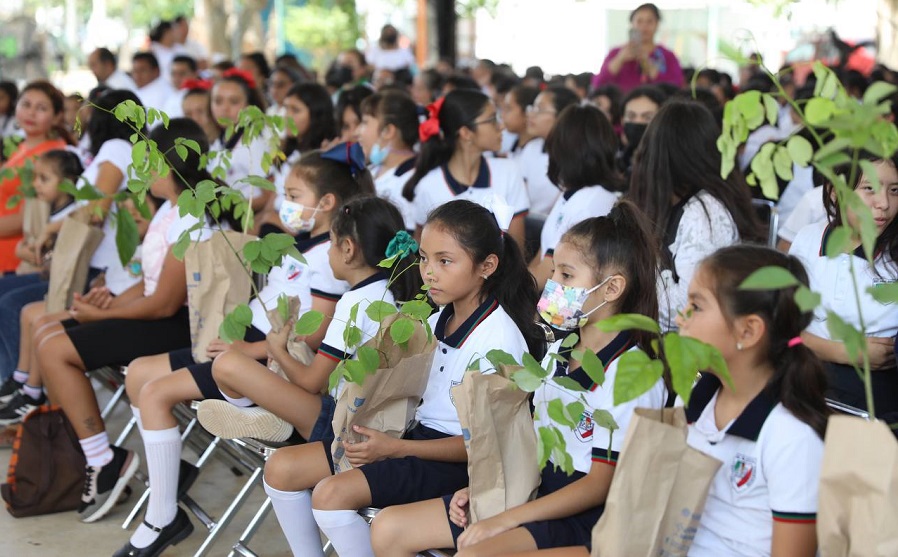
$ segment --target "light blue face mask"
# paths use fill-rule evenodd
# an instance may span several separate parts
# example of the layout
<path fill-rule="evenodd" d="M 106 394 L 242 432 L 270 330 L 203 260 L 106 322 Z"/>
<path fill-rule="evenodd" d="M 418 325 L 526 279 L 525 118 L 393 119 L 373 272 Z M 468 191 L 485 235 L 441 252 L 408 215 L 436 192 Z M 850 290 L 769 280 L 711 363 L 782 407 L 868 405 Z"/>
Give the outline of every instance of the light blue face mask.
<path fill-rule="evenodd" d="M 375 166 L 379 166 L 383 164 L 390 152 L 390 147 L 382 147 L 379 143 L 375 143 L 372 147 L 371 151 L 369 155 L 369 160 L 371 164 Z"/>

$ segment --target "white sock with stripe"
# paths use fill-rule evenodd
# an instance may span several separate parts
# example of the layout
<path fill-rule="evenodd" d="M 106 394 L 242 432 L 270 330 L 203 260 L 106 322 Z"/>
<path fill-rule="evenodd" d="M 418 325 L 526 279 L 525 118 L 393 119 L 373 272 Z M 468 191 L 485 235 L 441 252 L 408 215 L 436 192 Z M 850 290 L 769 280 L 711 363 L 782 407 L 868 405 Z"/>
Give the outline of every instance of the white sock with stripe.
<path fill-rule="evenodd" d="M 102 432 L 87 438 L 79 440 L 79 443 L 85 456 L 87 465 L 95 468 L 99 468 L 110 462 L 114 456 L 110 446 L 107 431 Z"/>
<path fill-rule="evenodd" d="M 17 382 L 22 384 L 26 383 L 29 377 L 30 373 L 25 371 L 20 370 L 16 369 L 13 374 L 13 379 Z"/>
<path fill-rule="evenodd" d="M 312 512 L 311 499 L 311 490 L 305 490 L 294 492 L 287 492 L 273 488 L 265 482 L 263 476 L 263 485 L 266 493 L 270 498 L 279 523 L 294 556 L 324 557 L 319 529 Z"/>
<path fill-rule="evenodd" d="M 165 527 L 174 520 L 177 512 L 177 496 L 182 442 L 178 426 L 162 430 L 146 430 L 142 432 L 145 448 L 150 487 L 150 493 L 145 518 L 147 522 L 158 528 Z M 160 535 L 141 523 L 130 539 L 131 544 L 138 548 L 148 547 Z"/>
<path fill-rule="evenodd" d="M 370 528 L 367 522 L 354 510 L 321 510 L 313 509 L 313 515 L 320 528 L 331 542 L 337 554 L 341 557 L 374 557 L 370 534 Z"/>

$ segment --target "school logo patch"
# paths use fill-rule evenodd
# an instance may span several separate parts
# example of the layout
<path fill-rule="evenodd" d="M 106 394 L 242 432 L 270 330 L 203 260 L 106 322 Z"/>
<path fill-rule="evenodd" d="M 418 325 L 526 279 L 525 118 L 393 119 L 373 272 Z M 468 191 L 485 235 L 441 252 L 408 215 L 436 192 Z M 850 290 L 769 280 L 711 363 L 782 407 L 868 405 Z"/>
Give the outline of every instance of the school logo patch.
<path fill-rule="evenodd" d="M 455 402 L 454 397 L 452 393 L 452 388 L 463 383 L 460 381 L 450 380 L 450 389 L 449 393 L 450 395 L 450 399 L 453 405 L 454 406 L 455 406 Z"/>
<path fill-rule="evenodd" d="M 590 442 L 593 435 L 595 424 L 592 419 L 592 415 L 589 411 L 584 411 L 578 424 L 575 430 L 575 434 L 578 439 L 583 442 Z"/>
<path fill-rule="evenodd" d="M 730 477 L 732 488 L 737 492 L 741 492 L 746 490 L 754 483 L 757 472 L 757 459 L 737 452 L 733 462 L 730 473 Z"/>

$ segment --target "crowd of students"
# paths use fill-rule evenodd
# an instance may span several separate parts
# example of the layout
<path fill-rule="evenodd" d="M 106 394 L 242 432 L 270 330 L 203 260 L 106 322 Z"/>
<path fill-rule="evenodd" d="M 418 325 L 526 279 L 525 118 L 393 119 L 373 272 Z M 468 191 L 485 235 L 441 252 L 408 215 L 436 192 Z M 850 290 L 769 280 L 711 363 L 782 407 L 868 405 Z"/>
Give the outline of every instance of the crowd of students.
<path fill-rule="evenodd" d="M 866 325 L 877 414 L 888 421 L 898 416 L 898 374 L 894 357 L 898 313 L 868 294 L 865 288 L 898 280 L 898 159 L 861 154 L 868 163 L 852 185 L 873 216 L 877 237 L 872 267 L 858 250 L 832 258 L 824 254 L 828 236 L 840 223 L 859 227 L 857 214 L 838 205 L 831 182 L 797 166 L 793 181 L 780 184 L 781 251 L 762 246 L 767 236 L 743 173 L 762 144 L 804 131 L 784 100 L 778 122 L 752 133 L 732 174 L 723 179 L 717 142 L 724 105 L 737 91 L 729 77 L 713 70 L 699 72 L 696 91 L 681 88 L 692 77 L 652 38 L 662 15 L 651 3 L 633 10 L 631 43 L 611 51 L 599 74 L 546 77 L 535 67 L 523 77 L 485 59 L 466 72 L 446 65 L 419 71 L 397 45 L 396 28 L 386 28 L 371 64 L 358 50 L 342 53 L 322 84 L 291 56 L 281 56 L 272 69 L 259 52 L 209 66 L 204 53 L 188 47 L 186 20 L 155 29 L 152 49 L 133 55 L 130 76 L 119 70 L 115 54 L 101 47 L 88 59 L 99 84 L 85 102 L 42 81 L 0 85 L 0 131 L 8 141 L 0 184 L 0 425 L 14 425 L 49 399 L 64 408 L 88 461 L 80 520 L 92 523 L 109 513 L 140 464 L 138 453 L 110 443 L 88 374 L 105 365 L 127 366 L 126 388 L 144 445 L 151 491 L 145 519 L 115 555 L 156 555 L 190 535 L 194 527 L 177 500 L 197 476 L 196 468 L 181 460 L 182 439 L 172 409 L 183 401 L 201 400 L 199 420 L 215 436 L 283 441 L 299 436 L 305 443 L 279 448 L 265 466 L 264 485 L 293 554 L 322 555 L 320 531 L 343 557 L 410 555 L 431 547 L 456 547 L 460 555 L 585 554 L 609 490 L 624 437 L 597 427 L 587 435 L 564 431 L 575 472 L 566 476 L 549 460 L 535 500 L 474 524 L 468 524 L 467 455 L 450 391 L 474 361 L 499 348 L 519 361 L 526 354 L 585 387 L 586 412 L 608 410 L 624 432 L 636 407 L 661 408 L 675 403 L 668 381 L 661 379 L 635 400 L 615 405 L 611 390 L 619 356 L 636 348 L 655 355 L 650 336 L 642 332 L 604 333 L 593 324 L 620 313 L 639 313 L 719 349 L 733 378 L 731 385 L 706 372 L 696 385 L 689 408 L 688 444 L 724 462 L 712 485 L 690 555 L 814 556 L 816 499 L 827 413 L 825 395 L 863 409 L 865 397 L 848 351 L 829 336 L 826 308 L 857 326 L 861 317 L 845 285 L 854 271 Z M 204 223 L 176 208 L 180 193 L 207 179 L 240 190 L 256 214 L 253 234 L 291 233 L 304 262 L 286 255 L 251 302 L 252 322 L 241 342 L 212 341 L 206 363 L 195 362 L 191 349 L 184 266 L 172 253 L 182 232 L 197 240 L 242 224 L 228 215 Z M 363 427 L 365 441 L 344 447 L 353 469 L 334 474 L 331 422 L 342 385 L 328 391 L 329 374 L 379 329 L 364 310 L 374 299 L 396 304 L 413 298 L 425 285 L 434 310 L 429 322 L 438 343 L 415 424 L 400 440 Z M 125 100 L 169 113 L 171 124 L 146 130 L 175 171 L 148 184 L 152 219 L 137 217 L 143 244 L 135 260 L 124 266 L 117 255 L 111 194 L 127 189 L 133 130 L 110 113 Z M 44 266 L 62 220 L 83 209 L 106 234 L 91 261 L 90 286 L 62 313 L 46 312 L 47 274 L 17 271 L 21 263 Z M 326 317 L 318 330 L 303 339 L 315 356 L 301 363 L 286 349 L 293 323 L 274 333 L 264 311 L 282 294 L 300 297 L 301 313 L 316 309 Z M 293 122 L 279 142 L 284 158 L 263 171 L 270 135 L 246 143 L 240 128 L 229 138 L 221 127 L 250 105 Z M 740 291 L 739 284 L 754 271 L 770 264 L 784 267 L 822 296 L 820 310 L 804 313 L 793 300 L 794 289 Z M 21 206 L 13 198 L 27 181 L 51 209 L 46 233 L 24 238 Z M 392 262 L 393 268 L 419 267 L 390 282 L 391 269 L 379 266 L 392 239 L 407 231 L 419 242 Z M 605 368 L 605 387 L 596 387 L 571 354 L 579 349 L 595 353 Z M 74 201 L 60 184 L 85 180 L 107 196 L 88 207 Z M 580 400 L 582 393 L 556 384 L 534 393 L 534 405 Z M 772 91 L 772 81 L 756 67 L 748 67 L 738 89 Z M 192 139 L 209 158 L 209 169 L 194 151 L 176 155 L 179 138 Z M 736 461 L 754 466 L 753 481 L 733 483 Z M 368 505 L 384 509 L 370 526 L 355 511 Z M 269 178 L 275 191 L 249 187 L 248 176 Z M 798 86 L 785 82 L 797 99 L 808 98 L 814 83 Z M 344 333 L 349 322 L 361 330 L 361 342 L 349 344 Z M 869 82 L 846 75 L 859 96 Z M 221 159 L 231 161 L 227 173 L 212 175 Z M 551 345 L 537 320 L 555 329 Z M 267 370 L 276 361 L 283 375 Z M 74 135 L 76 114 L 83 134 Z"/>

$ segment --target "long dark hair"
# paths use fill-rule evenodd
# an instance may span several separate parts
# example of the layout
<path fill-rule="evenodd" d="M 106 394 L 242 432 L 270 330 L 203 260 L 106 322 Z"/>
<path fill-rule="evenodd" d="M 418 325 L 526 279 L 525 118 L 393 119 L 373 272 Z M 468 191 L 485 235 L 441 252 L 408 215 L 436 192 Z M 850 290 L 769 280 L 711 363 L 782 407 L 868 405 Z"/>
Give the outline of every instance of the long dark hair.
<path fill-rule="evenodd" d="M 97 155 L 105 142 L 112 139 L 120 139 L 128 141 L 131 135 L 135 133 L 134 124 L 119 121 L 112 112 L 120 103 L 130 100 L 142 107 L 140 99 L 130 90 L 114 89 L 105 92 L 96 101 L 96 107 L 92 112 L 87 131 L 90 141 L 90 150 L 93 156 Z M 145 126 L 140 132 L 146 133 Z"/>
<path fill-rule="evenodd" d="M 65 97 L 61 91 L 49 82 L 44 80 L 37 80 L 31 82 L 24 87 L 19 94 L 19 98 L 29 91 L 34 90 L 42 93 L 49 98 L 54 115 L 58 117 L 63 114 Z M 75 145 L 76 143 L 72 135 L 61 120 L 54 123 L 51 129 L 52 134 L 62 139 L 69 145 Z"/>
<path fill-rule="evenodd" d="M 395 91 L 374 93 L 362 101 L 361 108 L 363 114 L 376 118 L 382 129 L 389 125 L 395 126 L 404 145 L 409 148 L 413 147 L 418 141 L 418 118 L 416 105 L 407 94 Z"/>
<path fill-rule="evenodd" d="M 337 207 L 345 203 L 351 198 L 361 195 L 375 194 L 374 184 L 370 173 L 367 169 L 357 170 L 354 176 L 349 164 L 322 157 L 320 151 L 313 151 L 304 155 L 291 169 L 291 174 L 298 176 L 316 193 L 319 199 L 325 195 L 330 194 L 335 195 Z"/>
<path fill-rule="evenodd" d="M 615 156 L 617 149 L 617 140 L 612 126 L 598 108 L 591 105 L 571 105 L 562 111 L 547 138 L 545 148 L 548 155 L 548 177 L 552 183 L 566 191 L 576 191 L 587 186 L 600 185 L 611 192 L 623 190 L 623 181 L 615 166 Z"/>
<path fill-rule="evenodd" d="M 761 241 L 763 237 L 760 223 L 752 205 L 749 187 L 738 169 L 734 169 L 725 180 L 720 177 L 721 155 L 715 144 L 720 131 L 708 108 L 691 100 L 672 99 L 667 101 L 653 118 L 635 152 L 629 194 L 630 199 L 643 210 L 654 225 L 655 234 L 660 239 L 664 237 L 676 198 L 685 199 L 703 190 L 718 200 L 732 216 L 742 241 Z"/>
<path fill-rule="evenodd" d="M 440 133 L 433 136 L 421 144 L 421 151 L 416 164 L 414 172 L 403 188 L 403 196 L 411 202 L 414 198 L 414 191 L 419 181 L 432 170 L 448 162 L 456 150 L 459 130 L 464 127 L 470 127 L 490 102 L 489 97 L 479 91 L 463 89 L 455 89 L 445 96 L 438 118 Z"/>
<path fill-rule="evenodd" d="M 656 285 L 659 258 L 658 243 L 654 237 L 650 223 L 643 212 L 631 202 L 622 199 L 606 216 L 589 218 L 573 226 L 562 236 L 561 241 L 573 245 L 586 257 L 599 281 L 612 272 L 622 274 L 626 279 L 626 289 L 617 306 L 618 313 L 636 313 L 658 320 L 659 308 Z M 641 349 L 649 354 L 655 353 L 650 344 L 655 334 L 642 331 L 634 331 L 633 336 Z"/>
<path fill-rule="evenodd" d="M 3 91 L 9 99 L 9 106 L 4 116 L 10 117 L 14 116 L 19 93 L 15 82 L 9 81 L 0 81 L 0 91 Z"/>
<path fill-rule="evenodd" d="M 376 268 L 384 258 L 389 243 L 398 232 L 405 230 L 404 222 L 400 212 L 393 204 L 382 198 L 372 195 L 354 198 L 338 210 L 331 224 L 331 229 L 337 240 L 349 238 L 360 247 L 366 264 Z M 412 300 L 420 291 L 423 283 L 419 271 L 408 268 L 414 264 L 417 254 L 409 251 L 402 257 L 397 259 L 390 268 L 384 270 L 386 274 L 394 277 L 389 287 L 397 302 Z"/>
<path fill-rule="evenodd" d="M 512 319 L 526 340 L 528 351 L 539 361 L 545 353 L 545 334 L 534 320 L 535 310 L 539 295 L 535 279 L 528 271 L 522 254 L 516 242 L 501 231 L 493 214 L 479 204 L 466 200 L 453 200 L 438 207 L 429 214 L 425 226 L 436 226 L 452 235 L 477 266 L 491 254 L 497 255 L 499 261 L 496 271 L 485 280 L 480 294 L 482 299 L 490 295 L 496 298 L 505 311 Z"/>
<path fill-rule="evenodd" d="M 898 261 L 898 218 L 892 220 L 877 238 L 874 248 L 874 253 L 887 253 L 893 261 Z M 842 211 L 835 198 L 836 194 L 834 186 L 830 180 L 823 178 L 823 203 L 830 221 L 837 226 L 845 224 Z M 890 164 L 898 171 L 898 152 L 888 158 L 883 158 L 867 151 L 859 151 L 858 160 Z M 850 178 L 851 162 L 847 162 L 832 168 L 835 175 L 844 175 L 847 183 Z M 862 179 L 862 172 L 857 169 L 854 182 L 847 185 L 855 190 Z M 846 153 L 850 157 L 851 153 Z M 887 187 L 883 183 L 882 187 Z"/>
<path fill-rule="evenodd" d="M 290 88 L 285 98 L 294 97 L 306 105 L 309 112 L 309 127 L 306 133 L 300 137 L 289 135 L 284 140 L 282 144 L 282 150 L 288 158 L 294 152 L 304 153 L 308 151 L 320 148 L 325 140 L 329 141 L 337 136 L 333 102 L 330 95 L 322 85 L 315 83 L 298 83 Z"/>
<path fill-rule="evenodd" d="M 72 151 L 64 149 L 55 149 L 44 153 L 38 158 L 43 162 L 47 163 L 53 166 L 55 173 L 63 180 L 67 180 L 75 184 L 84 170 L 80 157 Z"/>
<path fill-rule="evenodd" d="M 807 274 L 798 258 L 761 246 L 739 245 L 720 249 L 703 261 L 700 267 L 711 275 L 713 282 L 712 288 L 724 315 L 730 321 L 742 316 L 756 315 L 764 321 L 766 328 L 766 362 L 774 368 L 774 373 L 765 389 L 775 400 L 779 401 L 797 418 L 811 427 L 823 439 L 829 411 L 825 401 L 827 382 L 823 364 L 810 348 L 802 343 L 789 347 L 789 341 L 799 336 L 812 320 L 812 312 L 802 312 L 793 298 L 797 287 L 768 290 L 743 290 L 738 287 L 751 274 L 762 267 L 778 266 L 790 271 L 804 287 L 810 286 Z"/>

